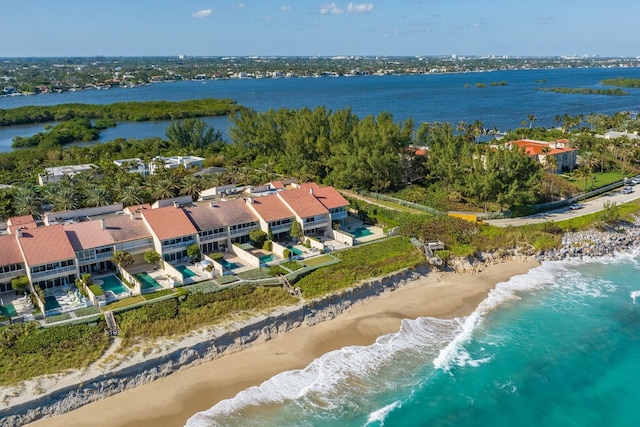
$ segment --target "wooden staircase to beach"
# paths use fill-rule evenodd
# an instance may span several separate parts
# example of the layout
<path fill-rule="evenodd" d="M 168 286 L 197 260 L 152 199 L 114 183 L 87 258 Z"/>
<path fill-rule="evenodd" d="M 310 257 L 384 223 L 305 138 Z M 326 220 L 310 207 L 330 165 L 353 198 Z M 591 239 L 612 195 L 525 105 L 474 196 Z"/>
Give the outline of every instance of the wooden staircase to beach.
<path fill-rule="evenodd" d="M 285 275 L 280 275 L 276 276 L 278 280 L 288 292 L 292 295 L 297 297 L 301 297 L 301 289 L 296 287 L 292 286 Z"/>
<path fill-rule="evenodd" d="M 119 327 L 118 327 L 113 314 L 112 311 L 106 311 L 103 313 L 107 326 L 105 329 L 105 333 L 111 337 L 115 337 L 118 335 L 119 331 Z"/>
<path fill-rule="evenodd" d="M 423 250 L 425 254 L 428 263 L 437 266 L 443 266 L 443 260 L 433 251 L 445 249 L 444 243 L 440 241 L 427 241 L 423 242 L 415 238 L 411 238 L 410 241 L 413 245 Z"/>

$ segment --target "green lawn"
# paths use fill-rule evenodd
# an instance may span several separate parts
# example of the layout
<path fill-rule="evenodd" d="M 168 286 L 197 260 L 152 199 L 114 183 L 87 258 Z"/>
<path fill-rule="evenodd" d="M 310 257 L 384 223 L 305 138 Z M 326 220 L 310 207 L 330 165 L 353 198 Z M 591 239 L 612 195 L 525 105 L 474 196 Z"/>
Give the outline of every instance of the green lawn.
<path fill-rule="evenodd" d="M 332 263 L 339 262 L 335 258 L 330 255 L 324 255 L 316 257 L 304 259 L 302 262 L 308 266 L 313 267 L 315 267 L 323 265 L 328 265 Z"/>
<path fill-rule="evenodd" d="M 586 191 L 590 191 L 619 181 L 623 178 L 622 177 L 619 171 L 610 171 L 602 173 L 597 172 L 593 173 L 595 180 L 592 178 L 587 181 Z M 585 183 L 583 179 L 577 179 L 572 176 L 568 174 L 563 176 L 570 182 L 577 186 L 581 191 L 585 191 Z M 635 176 L 633 175 L 628 175 L 628 177 Z"/>

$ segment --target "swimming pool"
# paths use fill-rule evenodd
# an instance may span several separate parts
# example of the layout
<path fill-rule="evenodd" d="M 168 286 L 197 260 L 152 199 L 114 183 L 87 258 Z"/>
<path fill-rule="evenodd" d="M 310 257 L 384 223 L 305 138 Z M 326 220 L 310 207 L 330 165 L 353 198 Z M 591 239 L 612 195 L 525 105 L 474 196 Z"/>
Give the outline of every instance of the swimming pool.
<path fill-rule="evenodd" d="M 375 234 L 368 229 L 364 227 L 362 227 L 355 230 L 349 232 L 352 234 L 357 238 L 365 237 L 371 235 Z"/>
<path fill-rule="evenodd" d="M 61 306 L 57 300 L 55 296 L 51 295 L 45 297 L 45 311 L 53 310 L 61 308 Z"/>
<path fill-rule="evenodd" d="M 262 263 L 266 263 L 278 258 L 273 254 L 267 254 L 269 255 L 264 255 L 259 257 L 260 262 Z"/>
<path fill-rule="evenodd" d="M 114 275 L 111 275 L 100 278 L 103 282 L 100 286 L 105 292 L 110 291 L 117 295 L 122 294 L 129 293 L 130 289 L 117 277 Z"/>
<path fill-rule="evenodd" d="M 154 288 L 160 284 L 148 274 L 149 273 L 143 272 L 141 273 L 136 274 L 136 278 L 141 282 L 143 291 L 144 290 L 146 290 Z"/>
<path fill-rule="evenodd" d="M 232 270 L 239 267 L 239 265 L 235 263 L 227 261 L 228 260 L 223 259 L 219 259 L 215 261 L 217 261 L 222 265 L 224 269 L 228 270 Z"/>
<path fill-rule="evenodd" d="M 17 313 L 12 303 L 6 303 L 8 304 L 1 305 L 0 308 L 0 314 L 8 318 L 12 318 L 17 316 Z"/>
<path fill-rule="evenodd" d="M 192 271 L 187 267 L 183 265 L 180 265 L 175 267 L 183 276 L 184 279 L 196 276 L 197 274 Z"/>
<path fill-rule="evenodd" d="M 287 246 L 287 247 L 294 255 L 298 255 L 298 256 L 303 254 L 303 252 L 299 249 L 293 246 Z"/>

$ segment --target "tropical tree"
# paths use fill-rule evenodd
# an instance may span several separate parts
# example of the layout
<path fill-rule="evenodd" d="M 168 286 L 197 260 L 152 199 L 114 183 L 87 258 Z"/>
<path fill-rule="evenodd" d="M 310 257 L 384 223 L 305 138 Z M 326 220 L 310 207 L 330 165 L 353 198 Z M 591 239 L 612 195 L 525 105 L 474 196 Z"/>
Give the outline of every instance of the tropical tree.
<path fill-rule="evenodd" d="M 537 118 L 534 113 L 527 115 L 527 118 L 529 122 L 529 129 L 532 129 L 534 121 L 538 119 Z"/>
<path fill-rule="evenodd" d="M 291 237 L 295 239 L 300 239 L 304 236 L 302 227 L 298 221 L 294 221 L 291 228 L 290 233 Z"/>
<path fill-rule="evenodd" d="M 18 215 L 32 215 L 35 217 L 39 217 L 42 211 L 42 200 L 36 191 L 31 186 L 18 186 L 13 193 L 13 206 L 14 212 Z"/>
<path fill-rule="evenodd" d="M 212 126 L 200 119 L 188 119 L 183 121 L 170 124 L 164 133 L 170 142 L 182 147 L 204 148 L 216 143 L 221 146 L 225 143 L 222 139 L 222 132 L 214 130 Z"/>
<path fill-rule="evenodd" d="M 140 187 L 136 186 L 127 186 L 122 190 L 119 201 L 126 206 L 131 206 L 140 204 L 144 200 L 141 194 Z"/>
<path fill-rule="evenodd" d="M 155 251 L 147 251 L 149 252 L 145 252 L 143 257 L 144 257 L 145 262 L 150 263 L 148 264 L 153 264 L 156 269 L 158 268 L 161 258 L 160 254 Z"/>
<path fill-rule="evenodd" d="M 83 189 L 82 192 L 84 196 L 85 204 L 88 207 L 95 207 L 108 205 L 110 202 L 108 191 L 103 187 L 97 184 L 93 184 Z"/>
<path fill-rule="evenodd" d="M 194 262 L 198 259 L 200 258 L 201 254 L 200 248 L 198 244 L 192 244 L 186 247 L 187 256 L 191 258 L 191 261 Z"/>
<path fill-rule="evenodd" d="M 249 234 L 249 238 L 254 242 L 256 247 L 262 247 L 264 243 L 267 239 L 268 238 L 268 234 L 260 229 L 255 229 L 257 230 L 252 230 Z"/>
<path fill-rule="evenodd" d="M 618 154 L 622 160 L 621 165 L 621 176 L 623 176 L 624 178 L 625 172 L 626 167 L 628 159 L 633 156 L 635 152 L 634 148 L 630 145 L 628 144 L 624 144 L 619 147 L 619 149 Z"/>
<path fill-rule="evenodd" d="M 585 167 L 580 167 L 574 171 L 574 177 L 578 180 L 583 180 L 584 185 L 583 186 L 583 191 L 586 191 L 589 179 L 592 175 L 592 172 L 589 168 Z"/>
<path fill-rule="evenodd" d="M 119 251 L 115 250 L 112 255 L 112 261 L 117 264 L 121 268 L 125 268 L 133 264 L 134 262 L 133 256 L 129 252 L 125 251 Z"/>
<path fill-rule="evenodd" d="M 181 179 L 180 186 L 181 188 L 180 193 L 183 195 L 190 195 L 193 201 L 198 200 L 200 193 L 203 188 L 203 184 L 201 179 L 192 174 L 190 174 Z"/>

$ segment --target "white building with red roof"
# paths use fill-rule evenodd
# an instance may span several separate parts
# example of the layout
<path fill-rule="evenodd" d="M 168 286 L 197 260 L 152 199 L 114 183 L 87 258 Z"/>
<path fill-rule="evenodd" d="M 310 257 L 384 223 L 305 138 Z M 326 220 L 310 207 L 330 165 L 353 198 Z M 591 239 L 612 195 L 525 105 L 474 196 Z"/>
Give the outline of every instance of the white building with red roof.
<path fill-rule="evenodd" d="M 323 235 L 331 224 L 331 219 L 329 211 L 315 196 L 313 188 L 298 188 L 290 190 L 278 192 L 277 195 L 284 203 L 295 215 L 297 221 L 302 225 L 303 234 L 308 235 Z"/>
<path fill-rule="evenodd" d="M 154 244 L 155 251 L 159 253 L 164 261 L 171 262 L 176 262 L 188 258 L 187 251 L 187 247 L 197 243 L 197 238 L 198 232 L 185 213 L 183 209 L 178 206 L 171 206 L 160 208 L 140 211 L 142 220 L 148 227 L 151 232 Z"/>
<path fill-rule="evenodd" d="M 568 140 L 562 139 L 551 142 L 540 141 L 524 139 L 505 143 L 510 148 L 516 147 L 523 150 L 527 154 L 539 163 L 543 165 L 547 164 L 547 160 L 549 156 L 555 157 L 556 165 L 555 173 L 562 173 L 564 170 L 571 171 L 577 167 L 577 157 L 578 149 L 568 146 Z"/>
<path fill-rule="evenodd" d="M 253 198 L 247 198 L 247 205 L 255 214 L 259 218 L 260 224 L 260 228 L 267 233 L 271 232 L 274 240 L 278 241 L 288 239 L 292 224 L 296 221 L 296 215 L 277 194 L 273 194 L 265 196 Z"/>
<path fill-rule="evenodd" d="M 52 225 L 47 227 L 27 228 L 17 228 L 15 235 L 19 248 L 24 260 L 28 278 L 33 285 L 39 285 L 42 289 L 65 285 L 73 283 L 79 274 L 75 252 L 68 238 L 62 225 Z"/>

